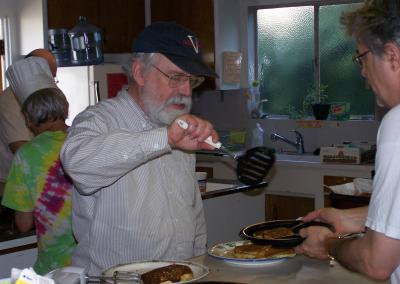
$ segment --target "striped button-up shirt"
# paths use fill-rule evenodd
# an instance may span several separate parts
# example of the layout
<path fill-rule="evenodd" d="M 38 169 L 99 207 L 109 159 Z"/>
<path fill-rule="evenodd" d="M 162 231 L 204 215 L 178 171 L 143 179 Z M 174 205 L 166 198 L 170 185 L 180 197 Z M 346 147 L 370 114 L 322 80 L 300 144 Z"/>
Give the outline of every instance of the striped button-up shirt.
<path fill-rule="evenodd" d="M 178 150 L 172 150 L 168 143 L 166 127 L 158 128 L 151 124 L 146 116 L 126 91 L 122 89 L 117 97 L 100 103 L 87 109 L 75 118 L 61 152 L 61 158 L 65 169 L 73 180 L 75 187 L 73 194 L 72 213 L 73 229 L 78 245 L 73 255 L 73 265 L 85 268 L 89 274 L 95 275 L 112 266 L 139 260 L 162 259 L 181 260 L 205 253 L 206 241 L 206 227 L 202 203 L 195 173 L 195 156 Z"/>

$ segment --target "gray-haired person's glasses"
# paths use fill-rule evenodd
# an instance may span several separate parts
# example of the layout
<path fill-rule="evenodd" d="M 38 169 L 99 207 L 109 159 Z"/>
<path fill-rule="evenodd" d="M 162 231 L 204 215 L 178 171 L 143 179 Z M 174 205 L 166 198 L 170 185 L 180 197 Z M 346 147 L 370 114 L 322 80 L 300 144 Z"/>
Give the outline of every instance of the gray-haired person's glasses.
<path fill-rule="evenodd" d="M 371 50 L 366 50 L 366 51 L 360 54 L 359 55 L 357 50 L 356 53 L 353 57 L 352 60 L 353 62 L 358 64 L 361 69 L 363 65 L 363 57 L 367 55 L 370 51 Z"/>
<path fill-rule="evenodd" d="M 204 77 L 200 76 L 192 76 L 183 74 L 179 74 L 169 75 L 164 72 L 154 65 L 150 65 L 153 67 L 170 80 L 168 82 L 169 87 L 174 88 L 176 88 L 184 84 L 185 84 L 188 80 L 191 88 L 195 88 L 199 86 L 204 81 Z"/>

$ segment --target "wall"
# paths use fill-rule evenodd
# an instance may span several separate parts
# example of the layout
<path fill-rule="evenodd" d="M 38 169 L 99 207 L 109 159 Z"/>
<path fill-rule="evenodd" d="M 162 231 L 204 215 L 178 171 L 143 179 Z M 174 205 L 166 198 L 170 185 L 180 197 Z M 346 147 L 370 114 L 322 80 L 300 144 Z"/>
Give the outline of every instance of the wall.
<path fill-rule="evenodd" d="M 240 36 L 239 32 L 240 28 L 240 0 L 214 0 L 214 16 L 215 26 L 214 31 L 215 41 L 215 71 L 220 77 L 217 81 L 217 89 L 235 89 L 239 88 L 239 84 L 227 84 L 222 82 L 223 74 L 223 66 L 222 55 L 224 51 L 240 51 L 240 43 L 239 45 Z M 242 72 L 247 69 L 242 69 Z"/>
<path fill-rule="evenodd" d="M 0 17 L 9 17 L 12 38 L 11 39 L 11 52 L 12 60 L 18 59 L 21 55 L 25 55 L 35 48 L 44 47 L 44 37 L 43 32 L 44 28 L 43 9 L 43 0 L 0 0 Z"/>
<path fill-rule="evenodd" d="M 291 146 L 282 142 L 272 142 L 269 138 L 272 132 L 275 132 L 294 141 L 295 137 L 291 130 L 295 129 L 303 134 L 306 152 L 313 152 L 316 148 L 333 144 L 338 144 L 344 141 L 361 142 L 368 142 L 375 143 L 376 136 L 380 121 L 322 121 L 320 127 L 311 129 L 309 125 L 293 120 L 275 119 L 251 119 L 249 113 L 247 106 L 246 89 L 238 90 L 212 91 L 195 95 L 192 112 L 201 116 L 211 121 L 217 130 L 247 130 L 246 146 L 249 147 L 251 139 L 251 131 L 254 127 L 256 122 L 260 122 L 265 132 L 264 140 L 266 145 L 278 149 L 276 150 L 292 151 L 296 150 Z"/>

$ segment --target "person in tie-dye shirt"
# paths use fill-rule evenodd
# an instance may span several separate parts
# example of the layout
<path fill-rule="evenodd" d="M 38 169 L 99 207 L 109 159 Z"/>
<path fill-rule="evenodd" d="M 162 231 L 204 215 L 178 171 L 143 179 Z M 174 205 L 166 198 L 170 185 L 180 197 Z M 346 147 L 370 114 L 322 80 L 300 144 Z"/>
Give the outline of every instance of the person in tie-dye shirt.
<path fill-rule="evenodd" d="M 35 92 L 28 97 L 23 104 L 22 110 L 28 126 L 35 135 L 34 139 L 22 146 L 15 155 L 6 184 L 2 201 L 3 205 L 15 210 L 15 220 L 17 227 L 20 231 L 29 231 L 35 225 L 38 242 L 38 256 L 33 269 L 42 275 L 56 268 L 71 264 L 72 251 L 75 247 L 75 241 L 72 233 L 71 218 L 71 200 L 72 182 L 65 173 L 60 162 L 59 154 L 66 135 L 67 126 L 64 122 L 68 115 L 68 103 L 62 91 L 57 88 L 46 88 Z"/>

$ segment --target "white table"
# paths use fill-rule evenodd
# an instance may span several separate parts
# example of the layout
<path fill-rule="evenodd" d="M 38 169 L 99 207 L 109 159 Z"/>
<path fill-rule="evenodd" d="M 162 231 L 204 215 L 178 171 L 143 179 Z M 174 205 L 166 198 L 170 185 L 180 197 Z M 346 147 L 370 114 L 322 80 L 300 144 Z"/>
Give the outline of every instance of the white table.
<path fill-rule="evenodd" d="M 314 284 L 318 283 L 326 284 L 330 283 L 335 284 L 339 283 L 341 284 L 378 283 L 361 275 L 347 270 L 337 263 L 332 266 L 329 265 L 329 261 L 324 261 L 314 260 L 303 256 L 299 256 L 276 263 L 272 263 L 261 266 L 255 266 L 231 264 L 222 260 L 207 255 L 203 255 L 191 259 L 190 261 L 205 265 L 210 269 L 210 273 L 199 281 L 217 281 L 236 282 L 252 284 L 271 283 L 283 284 L 286 283 L 295 283 Z M 388 281 L 379 283 L 390 283 Z"/>

